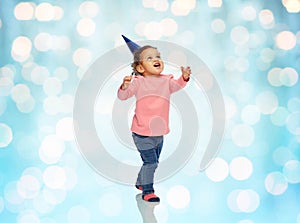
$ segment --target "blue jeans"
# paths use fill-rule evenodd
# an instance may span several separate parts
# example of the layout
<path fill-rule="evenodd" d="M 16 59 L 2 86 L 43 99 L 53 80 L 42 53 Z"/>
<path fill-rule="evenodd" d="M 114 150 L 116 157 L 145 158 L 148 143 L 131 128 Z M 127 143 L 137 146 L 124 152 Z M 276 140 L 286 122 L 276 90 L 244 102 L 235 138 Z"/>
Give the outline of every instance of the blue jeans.
<path fill-rule="evenodd" d="M 154 193 L 153 183 L 154 179 L 154 174 L 159 162 L 159 159 L 163 144 L 163 136 L 145 136 L 139 135 L 135 133 L 132 133 L 133 140 L 139 152 L 143 162 L 143 164 L 139 172 L 138 177 L 135 185 L 142 186 L 143 191 L 143 195 L 147 194 Z"/>

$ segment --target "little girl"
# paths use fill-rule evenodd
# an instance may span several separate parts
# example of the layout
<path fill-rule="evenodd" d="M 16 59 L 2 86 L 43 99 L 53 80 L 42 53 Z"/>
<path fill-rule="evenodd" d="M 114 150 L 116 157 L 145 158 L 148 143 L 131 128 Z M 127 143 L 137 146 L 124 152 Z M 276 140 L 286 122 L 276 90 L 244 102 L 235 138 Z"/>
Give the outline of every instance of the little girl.
<path fill-rule="evenodd" d="M 123 82 L 118 91 L 118 99 L 125 100 L 133 96 L 136 97 L 135 113 L 132 122 L 131 130 L 133 139 L 142 159 L 143 163 L 136 182 L 136 187 L 142 191 L 142 196 L 143 200 L 151 202 L 160 202 L 159 197 L 155 195 L 153 186 L 154 174 L 159 162 L 159 158 L 163 144 L 163 136 L 169 133 L 169 119 L 170 97 L 171 94 L 183 88 L 189 80 L 191 72 L 190 67 L 181 67 L 182 76 L 177 80 L 171 75 L 165 75 L 161 74 L 164 68 L 164 64 L 161 59 L 159 51 L 154 47 L 147 45 L 137 49 L 134 53 L 134 61 L 132 64 L 133 70 L 136 75 L 132 80 L 132 76 L 125 76 Z"/>

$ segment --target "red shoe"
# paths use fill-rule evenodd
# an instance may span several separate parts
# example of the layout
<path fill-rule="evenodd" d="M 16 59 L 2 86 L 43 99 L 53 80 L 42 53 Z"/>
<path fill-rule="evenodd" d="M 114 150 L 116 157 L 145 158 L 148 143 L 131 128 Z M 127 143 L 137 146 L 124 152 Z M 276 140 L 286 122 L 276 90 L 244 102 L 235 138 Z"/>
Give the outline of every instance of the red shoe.
<path fill-rule="evenodd" d="M 135 186 L 137 189 L 142 191 L 142 186 L 138 185 L 135 185 Z"/>
<path fill-rule="evenodd" d="M 150 202 L 160 202 L 160 198 L 158 197 L 153 193 L 149 194 L 146 194 L 142 196 L 143 200 Z"/>

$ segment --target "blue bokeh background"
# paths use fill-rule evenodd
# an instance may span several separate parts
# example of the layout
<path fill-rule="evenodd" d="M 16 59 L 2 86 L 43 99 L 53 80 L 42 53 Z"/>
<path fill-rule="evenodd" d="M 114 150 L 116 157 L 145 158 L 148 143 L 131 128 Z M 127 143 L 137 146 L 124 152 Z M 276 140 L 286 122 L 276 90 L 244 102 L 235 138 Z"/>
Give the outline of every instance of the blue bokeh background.
<path fill-rule="evenodd" d="M 110 1 L 103 0 L 85 1 L 81 0 L 71 1 L 62 0 L 52 1 L 0 1 L 0 218 L 1 222 L 35 223 L 84 222 L 143 222 L 143 215 L 152 222 L 179 222 L 300 223 L 300 203 L 299 198 L 300 184 L 300 98 L 299 94 L 300 46 L 300 0 L 259 1 L 223 0 L 156 0 Z M 162 202 L 154 208 L 146 205 L 135 196 L 139 193 L 132 187 L 112 182 L 97 174 L 86 162 L 78 150 L 73 133 L 72 120 L 73 103 L 77 87 L 84 73 L 93 62 L 111 49 L 124 44 L 121 33 L 133 40 L 160 40 L 172 42 L 187 48 L 204 61 L 213 73 L 223 93 L 226 110 L 226 130 L 220 152 L 209 168 L 202 172 L 198 172 L 199 156 L 206 141 L 199 141 L 198 150 L 187 165 L 175 175 L 155 185 Z M 108 86 L 99 97 L 100 105 L 95 108 L 99 138 L 112 147 L 115 153 L 126 151 L 116 136 L 103 129 L 110 128 L 111 101 L 116 99 L 116 91 L 122 80 L 123 73 L 107 81 Z M 195 105 L 203 121 L 210 115 L 203 97 L 196 98 L 198 89 L 192 81 L 185 91 L 195 97 Z M 165 157 L 173 149 L 174 137 L 181 132 L 174 129 L 172 134 L 166 138 Z M 170 127 L 180 126 L 180 117 L 174 109 Z M 209 135 L 210 125 L 201 123 L 201 138 Z M 100 70 L 98 75 L 107 75 L 104 70 Z M 133 162 L 131 151 L 128 160 Z M 136 153 L 133 159 L 140 160 Z"/>

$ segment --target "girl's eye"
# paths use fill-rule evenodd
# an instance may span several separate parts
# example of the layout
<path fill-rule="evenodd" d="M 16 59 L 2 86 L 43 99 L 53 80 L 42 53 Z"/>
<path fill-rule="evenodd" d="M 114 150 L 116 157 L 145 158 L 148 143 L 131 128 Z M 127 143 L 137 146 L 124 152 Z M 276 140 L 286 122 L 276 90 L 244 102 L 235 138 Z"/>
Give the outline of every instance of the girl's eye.
<path fill-rule="evenodd" d="M 147 61 L 151 61 L 152 59 L 152 57 L 147 57 Z"/>

